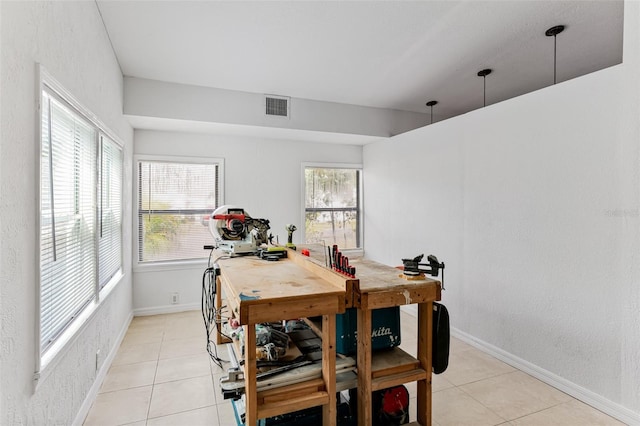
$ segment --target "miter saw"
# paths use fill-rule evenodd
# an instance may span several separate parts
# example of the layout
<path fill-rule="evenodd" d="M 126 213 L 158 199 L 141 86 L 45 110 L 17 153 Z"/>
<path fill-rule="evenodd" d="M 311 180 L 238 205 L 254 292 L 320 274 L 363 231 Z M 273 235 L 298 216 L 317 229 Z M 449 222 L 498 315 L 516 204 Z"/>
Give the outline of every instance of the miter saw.
<path fill-rule="evenodd" d="M 268 219 L 254 219 L 242 208 L 229 205 L 225 205 L 218 208 L 213 212 L 209 221 L 209 229 L 215 240 L 218 248 L 222 251 L 232 255 L 252 254 L 256 253 L 262 244 L 267 244 L 269 238 L 267 232 L 270 228 Z"/>

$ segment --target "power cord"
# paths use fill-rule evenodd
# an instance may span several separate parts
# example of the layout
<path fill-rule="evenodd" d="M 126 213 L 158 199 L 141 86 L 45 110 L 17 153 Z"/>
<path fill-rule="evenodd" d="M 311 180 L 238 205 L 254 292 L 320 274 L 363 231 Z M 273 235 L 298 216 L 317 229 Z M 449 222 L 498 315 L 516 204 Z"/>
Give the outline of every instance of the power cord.
<path fill-rule="evenodd" d="M 216 332 L 220 333 L 223 337 L 229 337 L 216 328 L 223 318 L 222 311 L 225 307 L 221 307 L 220 310 L 216 309 L 215 303 L 216 291 L 216 280 L 220 273 L 220 269 L 216 262 L 224 256 L 218 257 L 215 261 L 211 262 L 213 251 L 213 247 L 205 245 L 205 249 L 212 249 L 209 255 L 208 266 L 203 273 L 202 282 L 202 298 L 201 305 L 203 318 L 206 332 L 207 344 L 207 350 L 213 362 L 221 368 L 223 368 L 222 363 L 227 361 L 219 357 L 217 353 L 217 347 L 212 339 Z"/>

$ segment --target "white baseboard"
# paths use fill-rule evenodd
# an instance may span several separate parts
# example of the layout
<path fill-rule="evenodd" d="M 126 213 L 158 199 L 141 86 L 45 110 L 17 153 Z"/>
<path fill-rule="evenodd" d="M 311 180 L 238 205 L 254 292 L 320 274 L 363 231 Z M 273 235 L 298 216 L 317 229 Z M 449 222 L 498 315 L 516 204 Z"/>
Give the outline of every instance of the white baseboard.
<path fill-rule="evenodd" d="M 133 313 L 131 313 L 125 322 L 117 337 L 115 342 L 106 358 L 102 364 L 91 387 L 80 408 L 71 426 L 81 426 L 89 412 L 90 409 L 98 394 L 100 388 L 115 357 L 133 318 Z"/>
<path fill-rule="evenodd" d="M 201 309 L 201 303 L 194 303 L 192 304 L 166 305 L 146 308 L 142 308 L 134 309 L 133 314 L 135 316 L 144 316 L 164 314 L 171 313 L 175 313 Z"/>
<path fill-rule="evenodd" d="M 563 392 L 568 394 L 581 401 L 629 425 L 640 425 L 640 414 L 607 399 L 570 381 L 503 350 L 457 329 L 451 327 L 451 335 L 508 364 L 546 383 Z"/>

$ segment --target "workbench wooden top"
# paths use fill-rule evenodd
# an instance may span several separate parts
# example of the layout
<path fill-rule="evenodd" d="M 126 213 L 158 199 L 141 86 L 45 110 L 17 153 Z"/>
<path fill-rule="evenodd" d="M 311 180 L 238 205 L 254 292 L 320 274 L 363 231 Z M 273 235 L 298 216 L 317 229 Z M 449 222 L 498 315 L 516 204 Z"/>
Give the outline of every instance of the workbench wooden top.
<path fill-rule="evenodd" d="M 439 286 L 441 281 L 426 277 L 421 277 L 421 279 L 408 279 L 403 277 L 403 271 L 400 269 L 362 258 L 356 258 L 349 263 L 356 268 L 356 278 L 358 279 L 357 290 L 364 292 L 384 291 L 392 289 L 412 289 L 417 287 L 430 286 Z"/>
<path fill-rule="evenodd" d="M 253 256 L 239 256 L 237 257 L 220 259 L 221 278 L 224 283 L 228 301 L 240 320 L 241 324 L 255 323 L 300 317 L 345 312 L 345 288 L 321 277 L 287 258 L 276 261 L 269 261 Z"/>
<path fill-rule="evenodd" d="M 402 277 L 403 273 L 401 269 L 386 265 L 370 260 L 366 259 L 361 256 L 351 256 L 349 259 L 349 264 L 356 267 L 356 278 L 351 280 L 355 291 L 360 294 L 365 293 L 384 292 L 391 291 L 393 292 L 406 290 L 411 291 L 422 288 L 435 287 L 439 295 L 441 284 L 439 280 L 434 279 L 427 277 L 421 277 L 421 279 L 409 279 Z M 324 266 L 326 257 L 325 251 L 328 249 L 319 245 L 305 245 L 297 247 L 299 252 L 302 248 L 306 248 L 310 250 L 310 255 L 309 259 L 316 264 Z M 340 275 L 337 271 L 332 273 Z"/>

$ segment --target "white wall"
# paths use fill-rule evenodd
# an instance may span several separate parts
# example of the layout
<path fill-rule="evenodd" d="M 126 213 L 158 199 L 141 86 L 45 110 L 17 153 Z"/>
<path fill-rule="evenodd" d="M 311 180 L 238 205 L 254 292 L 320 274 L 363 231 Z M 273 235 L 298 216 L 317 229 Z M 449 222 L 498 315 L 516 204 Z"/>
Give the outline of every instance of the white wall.
<path fill-rule="evenodd" d="M 211 123 L 219 123 L 304 130 L 387 137 L 405 132 L 425 125 L 428 121 L 428 114 L 294 98 L 290 100 L 290 118 L 270 117 L 265 116 L 265 102 L 263 94 L 245 92 L 180 84 L 130 77 L 125 77 L 125 115 L 184 120 Z"/>
<path fill-rule="evenodd" d="M 433 253 L 446 263 L 446 288 L 442 295 L 458 334 L 628 422 L 640 423 L 640 224 L 640 2 L 625 3 L 625 63 L 364 147 L 365 211 L 365 250 L 368 257 L 394 266 L 404 257 Z"/>
<path fill-rule="evenodd" d="M 95 314 L 39 384 L 34 393 L 32 378 L 35 370 L 36 314 L 37 305 L 36 288 L 37 252 L 36 233 L 39 143 L 36 130 L 39 117 L 35 100 L 38 93 L 36 81 L 36 62 L 40 63 L 86 107 L 99 117 L 125 144 L 125 217 L 130 217 L 132 140 L 133 132 L 122 116 L 122 77 L 94 2 L 1 2 L 0 6 L 1 26 L 1 61 L 0 227 L 0 290 L 1 294 L 0 369 L 0 425 L 29 424 L 71 424 L 81 411 L 81 407 L 96 382 L 96 350 L 100 349 L 104 357 L 112 352 L 131 315 L 131 251 L 127 245 L 124 252 L 124 278 L 103 302 Z M 124 221 L 124 241 L 131 240 L 131 223 Z"/>
<path fill-rule="evenodd" d="M 299 230 L 305 225 L 301 223 L 302 209 L 302 163 L 309 162 L 348 163 L 362 164 L 362 147 L 355 145 L 326 144 L 203 134 L 137 130 L 135 134 L 135 154 L 144 154 L 201 157 L 206 156 L 225 159 L 225 203 L 242 207 L 254 217 L 270 219 L 271 233 L 278 236 L 281 243 L 286 242 L 287 234 L 284 228 L 287 223 L 295 223 Z M 134 308 L 136 314 L 147 314 L 176 309 L 200 307 L 201 278 L 206 264 L 177 267 L 134 268 Z M 169 306 L 170 296 L 173 292 L 180 292 L 180 305 Z M 294 242 L 298 242 L 301 234 L 298 230 L 294 235 Z"/>

